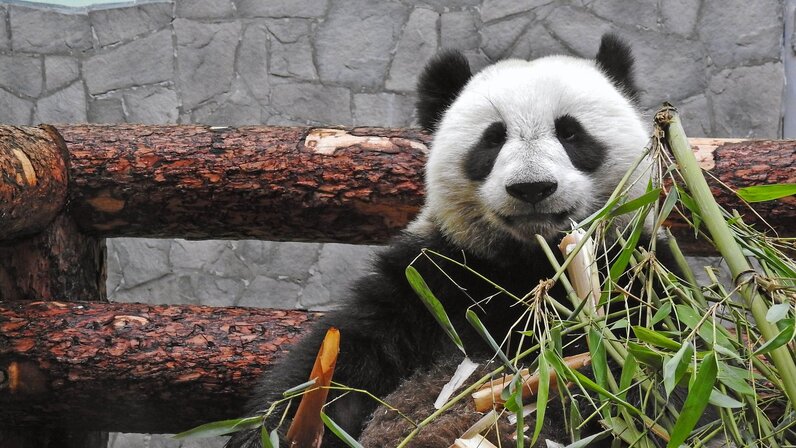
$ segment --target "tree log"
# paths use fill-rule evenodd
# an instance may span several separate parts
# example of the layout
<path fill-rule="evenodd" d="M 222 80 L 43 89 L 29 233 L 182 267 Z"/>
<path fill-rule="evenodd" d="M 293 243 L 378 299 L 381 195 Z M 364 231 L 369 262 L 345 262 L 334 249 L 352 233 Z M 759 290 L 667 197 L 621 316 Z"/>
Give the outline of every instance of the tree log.
<path fill-rule="evenodd" d="M 796 236 L 796 196 L 791 196 L 772 201 L 752 204 L 755 213 L 735 194 L 725 187 L 735 190 L 747 186 L 783 183 L 796 183 L 796 141 L 790 140 L 693 139 L 689 139 L 701 166 L 708 174 L 706 176 L 713 195 L 721 206 L 728 210 L 737 209 L 747 223 L 761 224 L 763 218 L 774 229 L 769 229 L 761 225 L 757 229 L 781 232 L 783 236 Z M 671 219 L 666 223 L 671 226 L 673 231 L 693 237 L 693 231 L 682 221 Z"/>
<path fill-rule="evenodd" d="M 383 243 L 411 220 L 422 205 L 424 191 L 422 176 L 429 137 L 414 129 L 383 129 L 373 128 L 339 129 L 264 127 L 214 128 L 202 126 L 78 125 L 59 127 L 70 153 L 70 200 L 74 216 L 84 231 L 101 236 L 128 236 L 206 238 L 256 238 L 272 240 L 329 241 L 355 243 Z M 691 139 L 704 168 L 733 188 L 772 182 L 793 181 L 796 174 L 796 141 L 769 141 L 706 139 Z M 788 235 L 795 232 L 796 205 L 791 197 L 759 206 L 772 227 Z M 715 189 L 719 201 L 733 207 L 740 205 L 733 194 Z M 698 249 L 687 236 L 693 232 L 682 230 L 684 250 Z M 675 217 L 669 223 L 678 232 L 686 225 Z M 743 207 L 739 210 L 753 222 L 757 219 Z"/>
<path fill-rule="evenodd" d="M 250 389 L 269 364 L 308 329 L 317 314 L 294 311 L 194 306 L 158 306 L 143 304 L 72 302 L 11 302 L 0 304 L 0 418 L 3 426 L 58 425 L 78 429 L 98 429 L 127 432 L 178 432 L 209 421 L 240 416 Z"/>
<path fill-rule="evenodd" d="M 0 125 L 0 193 L 0 241 L 34 233 L 43 229 L 59 214 L 65 203 L 67 191 L 67 152 L 63 142 L 51 126 L 33 127 L 21 127 Z"/>
<path fill-rule="evenodd" d="M 406 225 L 420 207 L 423 193 L 422 174 L 428 137 L 415 130 L 398 130 L 363 128 L 350 130 L 285 127 L 216 128 L 203 126 L 78 125 L 59 127 L 70 151 L 70 201 L 72 212 L 83 230 L 95 235 L 193 238 L 253 238 L 276 240 L 369 243 L 383 242 Z"/>
<path fill-rule="evenodd" d="M 43 230 L 38 234 L 9 241 L 1 241 L 0 250 L 0 301 L 37 299 L 42 300 L 71 300 L 106 301 L 105 240 L 81 233 L 72 219 L 65 215 L 59 215 Z"/>

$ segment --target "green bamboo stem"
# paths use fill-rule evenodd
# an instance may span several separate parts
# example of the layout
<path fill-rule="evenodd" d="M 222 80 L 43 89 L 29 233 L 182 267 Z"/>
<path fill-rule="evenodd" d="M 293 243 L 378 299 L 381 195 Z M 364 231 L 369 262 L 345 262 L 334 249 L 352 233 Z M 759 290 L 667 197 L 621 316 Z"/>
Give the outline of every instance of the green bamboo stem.
<path fill-rule="evenodd" d="M 687 261 L 671 231 L 667 227 L 666 231 L 668 247 L 674 258 L 677 265 L 680 269 L 685 277 L 686 281 L 692 286 L 691 290 L 694 292 L 694 296 L 697 301 L 704 309 L 708 309 L 707 301 L 702 293 L 701 288 L 695 276 L 693 271 Z"/>
<path fill-rule="evenodd" d="M 733 278 L 740 279 L 745 273 L 753 271 L 735 239 L 714 198 L 688 142 L 676 110 L 667 104 L 655 115 L 656 124 L 665 130 L 666 140 L 679 166 L 681 173 L 688 188 L 699 207 L 701 216 L 717 248 L 726 261 Z M 765 319 L 768 309 L 753 283 L 746 283 L 739 288 L 747 308 L 751 311 L 760 332 L 766 340 L 772 340 L 778 333 L 777 328 Z M 769 357 L 783 379 L 784 391 L 792 405 L 796 401 L 796 364 L 790 354 L 786 345 L 771 351 Z"/>

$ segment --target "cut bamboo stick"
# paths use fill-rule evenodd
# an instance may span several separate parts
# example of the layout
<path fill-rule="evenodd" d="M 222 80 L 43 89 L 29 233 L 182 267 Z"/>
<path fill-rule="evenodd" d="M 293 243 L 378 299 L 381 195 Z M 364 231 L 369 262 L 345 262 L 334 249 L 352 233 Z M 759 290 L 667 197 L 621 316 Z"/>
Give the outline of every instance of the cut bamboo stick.
<path fill-rule="evenodd" d="M 511 383 L 512 375 L 505 375 L 486 384 L 472 395 L 477 412 L 485 412 L 496 406 L 502 406 L 504 402 L 501 397 L 502 391 Z M 522 377 L 523 388 L 522 393 L 523 400 L 527 399 L 535 395 L 538 389 L 540 378 L 537 371 L 531 375 L 527 369 L 523 369 L 519 373 Z M 564 363 L 571 369 L 578 369 L 590 365 L 591 361 L 591 357 L 589 353 L 584 353 L 564 358 Z M 554 371 L 550 372 L 550 386 L 555 387 L 557 383 L 557 377 Z"/>

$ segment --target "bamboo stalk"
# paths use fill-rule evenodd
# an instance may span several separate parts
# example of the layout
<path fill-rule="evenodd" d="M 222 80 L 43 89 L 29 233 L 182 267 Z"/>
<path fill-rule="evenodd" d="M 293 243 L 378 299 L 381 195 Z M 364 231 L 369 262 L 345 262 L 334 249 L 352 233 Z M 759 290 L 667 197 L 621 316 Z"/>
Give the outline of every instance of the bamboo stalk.
<path fill-rule="evenodd" d="M 667 104 L 655 115 L 656 125 L 664 130 L 666 140 L 678 164 L 685 182 L 700 210 L 700 214 L 717 248 L 726 261 L 733 278 L 740 282 L 745 274 L 754 272 L 735 239 L 714 198 L 688 142 L 675 107 Z M 740 284 L 739 290 L 747 307 L 752 313 L 758 328 L 765 339 L 770 340 L 778 334 L 777 328 L 765 319 L 768 309 L 753 283 Z M 786 345 L 773 350 L 770 354 L 771 361 L 780 372 L 786 394 L 791 403 L 796 402 L 796 365 Z"/>
<path fill-rule="evenodd" d="M 513 375 L 505 375 L 486 384 L 472 394 L 476 411 L 481 412 L 485 412 L 492 409 L 495 404 L 503 405 L 503 400 L 501 396 L 503 389 L 510 385 Z M 523 369 L 519 373 L 522 377 L 523 388 L 522 393 L 523 400 L 527 400 L 537 393 L 540 379 L 538 371 L 531 374 L 527 369 Z M 570 368 L 577 370 L 589 365 L 591 361 L 590 353 L 586 352 L 564 358 L 564 364 Z M 557 384 L 557 376 L 554 371 L 550 372 L 550 386 L 554 388 Z"/>

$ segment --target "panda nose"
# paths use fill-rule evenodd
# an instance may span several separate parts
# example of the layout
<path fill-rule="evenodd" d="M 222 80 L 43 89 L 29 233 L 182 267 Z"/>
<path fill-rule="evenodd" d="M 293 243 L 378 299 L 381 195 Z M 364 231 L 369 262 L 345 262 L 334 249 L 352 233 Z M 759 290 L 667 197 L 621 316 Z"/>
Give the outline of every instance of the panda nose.
<path fill-rule="evenodd" d="M 554 193 L 557 189 L 557 182 L 551 182 L 543 181 L 541 182 L 528 182 L 511 184 L 506 186 L 506 191 L 513 197 L 530 204 L 535 204 L 540 202 Z"/>

